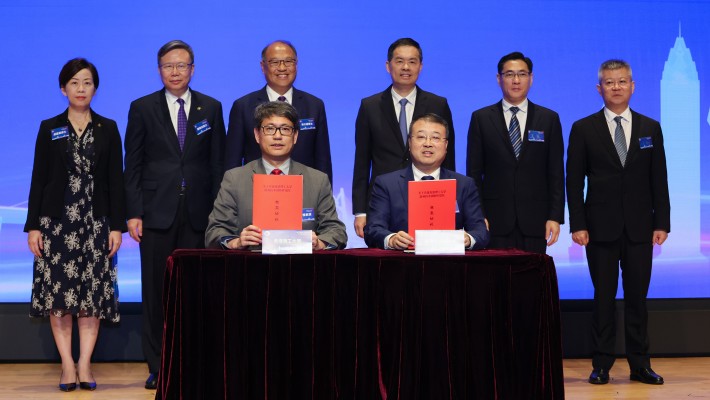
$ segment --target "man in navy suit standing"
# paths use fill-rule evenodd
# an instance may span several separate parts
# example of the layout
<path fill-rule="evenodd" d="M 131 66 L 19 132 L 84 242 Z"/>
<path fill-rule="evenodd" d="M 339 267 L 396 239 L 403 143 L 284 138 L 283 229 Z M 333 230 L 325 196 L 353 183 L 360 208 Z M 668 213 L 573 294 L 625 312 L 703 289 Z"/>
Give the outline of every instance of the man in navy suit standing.
<path fill-rule="evenodd" d="M 464 236 L 465 249 L 483 249 L 488 242 L 489 236 L 485 224 L 477 189 L 473 179 L 442 167 L 447 154 L 448 144 L 447 136 L 448 122 L 437 114 L 426 114 L 415 118 L 411 126 L 408 141 L 412 163 L 404 169 L 381 175 L 375 178 L 368 214 L 368 221 L 364 229 L 365 240 L 368 247 L 388 249 L 404 250 L 415 244 L 408 232 L 408 182 L 423 180 L 456 179 L 456 229 L 461 229 Z"/>
<path fill-rule="evenodd" d="M 162 298 L 163 278 L 167 259 L 176 248 L 203 248 L 205 231 L 214 200 L 219 190 L 223 172 L 223 154 L 225 131 L 221 102 L 188 88 L 195 69 L 193 49 L 186 43 L 177 39 L 165 44 L 158 52 L 158 70 L 165 88 L 133 101 L 130 107 L 125 138 L 125 186 L 129 234 L 140 246 L 143 314 L 142 346 L 150 374 L 144 386 L 148 389 L 156 389 L 161 355 L 163 324 Z"/>
<path fill-rule="evenodd" d="M 571 234 L 574 242 L 585 247 L 588 265 L 594 289 L 592 332 L 593 344 L 593 370 L 589 378 L 591 384 L 605 384 L 609 382 L 609 372 L 615 361 L 615 317 L 619 270 L 621 268 L 624 293 L 624 327 L 627 360 L 630 368 L 630 379 L 648 384 L 664 384 L 663 378 L 651 369 L 647 329 L 648 315 L 646 304 L 652 269 L 653 245 L 663 245 L 670 231 L 670 204 L 663 136 L 660 123 L 630 109 L 629 102 L 635 88 L 630 65 L 622 60 L 608 60 L 599 67 L 597 89 L 604 101 L 604 109 L 574 123 L 570 133 L 567 160 L 567 187 Z M 585 179 L 587 187 L 585 200 L 584 194 Z"/>
<path fill-rule="evenodd" d="M 446 98 L 424 91 L 416 85 L 423 63 L 422 50 L 418 42 L 410 38 L 401 38 L 392 43 L 389 47 L 385 66 L 392 79 L 392 84 L 385 90 L 362 100 L 356 120 L 355 139 L 355 153 L 352 188 L 352 206 L 355 217 L 354 225 L 357 236 L 363 237 L 369 198 L 374 180 L 377 176 L 403 168 L 410 163 L 407 145 L 408 128 L 414 118 L 427 113 L 434 113 L 445 119 L 448 125 L 448 151 L 442 165 L 451 171 L 455 171 L 455 150 L 454 131 L 451 111 Z"/>
<path fill-rule="evenodd" d="M 467 175 L 474 179 L 481 194 L 483 206 L 491 234 L 490 248 L 515 248 L 545 254 L 547 246 L 553 245 L 558 239 L 561 225 L 564 221 L 564 178 L 563 159 L 564 153 L 560 119 L 556 112 L 533 103 L 526 97 L 533 81 L 532 61 L 519 52 L 514 52 L 502 57 L 498 64 L 497 82 L 503 92 L 503 100 L 473 112 L 469 128 L 467 148 Z"/>
<path fill-rule="evenodd" d="M 261 89 L 248 94 L 235 101 L 230 112 L 227 136 L 225 163 L 225 170 L 244 165 L 261 157 L 261 150 L 254 137 L 254 111 L 258 105 L 272 101 L 284 101 L 296 108 L 299 116 L 299 136 L 298 145 L 294 147 L 291 157 L 296 161 L 325 173 L 332 184 L 332 168 L 328 129 L 324 104 L 322 100 L 310 94 L 292 87 L 297 75 L 298 58 L 295 47 L 289 41 L 279 40 L 271 43 L 262 50 L 261 68 L 267 84 Z"/>

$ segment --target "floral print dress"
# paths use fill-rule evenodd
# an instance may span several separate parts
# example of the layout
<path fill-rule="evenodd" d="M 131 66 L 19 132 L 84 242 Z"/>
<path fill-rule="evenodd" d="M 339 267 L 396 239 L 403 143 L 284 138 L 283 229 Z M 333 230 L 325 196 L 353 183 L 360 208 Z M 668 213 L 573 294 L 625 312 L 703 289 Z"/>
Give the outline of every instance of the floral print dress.
<path fill-rule="evenodd" d="M 40 230 L 43 243 L 42 257 L 35 257 L 30 316 L 41 317 L 51 315 L 60 316 L 71 314 L 80 317 L 93 317 L 119 322 L 117 283 L 117 268 L 109 257 L 109 222 L 106 216 L 95 220 L 92 210 L 92 200 L 94 189 L 93 165 L 94 161 L 94 148 L 93 125 L 89 123 L 84 134 L 79 137 L 69 123 L 70 134 L 67 143 L 67 165 L 69 178 L 64 197 L 64 215 L 60 218 L 40 217 Z"/>

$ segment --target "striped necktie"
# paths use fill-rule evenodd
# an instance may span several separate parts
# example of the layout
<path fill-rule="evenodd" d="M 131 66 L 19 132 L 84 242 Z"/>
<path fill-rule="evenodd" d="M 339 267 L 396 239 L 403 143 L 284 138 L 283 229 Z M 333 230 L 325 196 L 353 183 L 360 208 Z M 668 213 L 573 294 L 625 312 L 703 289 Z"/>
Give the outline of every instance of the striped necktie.
<path fill-rule="evenodd" d="M 617 125 L 616 126 L 614 138 L 615 147 L 620 159 L 622 166 L 624 166 L 626 161 L 627 151 L 626 140 L 624 130 L 621 124 L 622 117 L 617 115 L 614 119 Z"/>
<path fill-rule="evenodd" d="M 522 145 L 521 135 L 519 122 L 516 115 L 519 110 L 519 107 L 509 107 L 512 114 L 510 122 L 509 130 L 509 134 L 514 152 L 517 160 L 519 158 Z"/>

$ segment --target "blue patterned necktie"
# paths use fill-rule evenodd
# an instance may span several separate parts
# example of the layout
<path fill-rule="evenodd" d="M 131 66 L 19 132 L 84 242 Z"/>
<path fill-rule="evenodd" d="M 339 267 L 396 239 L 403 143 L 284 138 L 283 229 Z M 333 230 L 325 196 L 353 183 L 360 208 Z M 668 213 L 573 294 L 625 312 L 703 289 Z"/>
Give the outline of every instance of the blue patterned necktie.
<path fill-rule="evenodd" d="M 426 175 L 422 177 L 421 180 L 425 181 L 429 180 L 433 180 L 435 179 L 434 177 L 429 175 Z"/>
<path fill-rule="evenodd" d="M 180 105 L 178 112 L 177 119 L 177 131 L 178 139 L 181 151 L 183 150 L 185 142 L 187 127 L 187 119 L 184 106 L 184 102 L 185 102 L 182 98 L 178 98 L 177 101 Z"/>
<path fill-rule="evenodd" d="M 516 158 L 517 160 L 519 157 L 522 145 L 519 122 L 516 115 L 519 110 L 519 107 L 509 107 L 512 114 L 509 127 L 509 134 L 510 138 Z"/>
<path fill-rule="evenodd" d="M 407 98 L 402 98 L 399 102 L 401 106 L 399 120 L 400 129 L 404 142 L 406 146 L 407 140 L 408 130 L 407 125 L 406 106 L 408 102 Z"/>
<path fill-rule="evenodd" d="M 627 154 L 627 150 L 626 141 L 624 130 L 621 124 L 622 117 L 617 115 L 614 119 L 617 125 L 616 126 L 614 138 L 615 147 L 620 159 L 622 166 L 624 166 Z"/>

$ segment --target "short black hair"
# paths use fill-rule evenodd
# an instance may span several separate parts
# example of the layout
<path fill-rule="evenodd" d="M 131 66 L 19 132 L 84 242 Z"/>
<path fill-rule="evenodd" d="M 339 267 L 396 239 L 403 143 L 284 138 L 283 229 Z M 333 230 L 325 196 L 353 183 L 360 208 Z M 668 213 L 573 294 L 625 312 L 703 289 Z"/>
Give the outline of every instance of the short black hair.
<path fill-rule="evenodd" d="M 190 45 L 185 42 L 181 40 L 172 40 L 161 47 L 158 52 L 157 57 L 158 65 L 160 65 L 160 60 L 164 55 L 173 50 L 180 49 L 184 49 L 189 53 L 190 59 L 190 64 L 194 63 L 194 53 Z"/>
<path fill-rule="evenodd" d="M 513 60 L 521 60 L 525 62 L 528 68 L 528 72 L 533 73 L 533 64 L 531 59 L 523 55 L 523 53 L 517 51 L 508 54 L 504 56 L 499 60 L 498 65 L 498 72 L 499 74 L 503 72 L 502 70 L 506 62 Z"/>
<path fill-rule="evenodd" d="M 391 61 L 393 57 L 393 54 L 396 48 L 404 46 L 410 46 L 414 47 L 418 50 L 419 54 L 419 61 L 423 63 L 423 55 L 421 47 L 418 42 L 411 38 L 399 38 L 389 46 L 387 56 L 387 61 Z"/>
<path fill-rule="evenodd" d="M 284 40 L 275 40 L 264 47 L 261 53 L 261 57 L 264 62 L 265 60 L 266 62 L 265 57 L 267 51 L 270 46 L 277 43 L 281 43 L 287 46 L 294 52 L 294 57 L 295 55 L 297 59 L 297 52 L 295 47 L 290 41 Z"/>
<path fill-rule="evenodd" d="M 68 61 L 61 69 L 58 79 L 60 88 L 64 88 L 69 81 L 80 71 L 87 68 L 91 73 L 95 89 L 98 89 L 99 85 L 99 76 L 96 67 L 90 62 L 84 58 L 75 58 Z"/>
<path fill-rule="evenodd" d="M 287 118 L 292 123 L 296 131 L 298 131 L 299 127 L 298 121 L 299 119 L 297 110 L 291 105 L 286 102 L 278 101 L 263 103 L 256 107 L 254 114 L 254 126 L 259 128 L 265 119 L 275 116 Z"/>
<path fill-rule="evenodd" d="M 448 138 L 448 134 L 449 128 L 448 122 L 442 117 L 437 114 L 433 113 L 427 113 L 422 115 L 416 116 L 413 118 L 409 128 L 410 136 L 411 136 L 412 127 L 417 121 L 423 120 L 427 122 L 440 124 L 445 127 L 445 138 L 449 139 Z"/>

